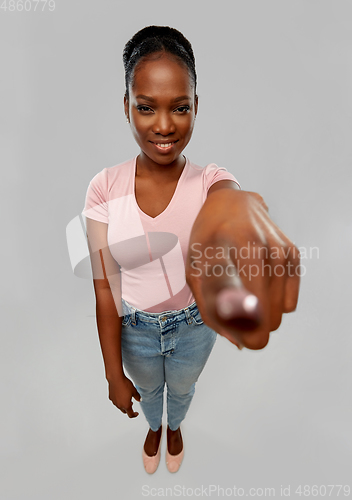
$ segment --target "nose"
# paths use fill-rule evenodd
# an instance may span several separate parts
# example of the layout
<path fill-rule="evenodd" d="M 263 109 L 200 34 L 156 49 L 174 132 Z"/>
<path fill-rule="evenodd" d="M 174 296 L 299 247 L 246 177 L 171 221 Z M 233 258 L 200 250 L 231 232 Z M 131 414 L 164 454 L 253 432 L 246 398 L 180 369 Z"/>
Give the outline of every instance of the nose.
<path fill-rule="evenodd" d="M 164 136 L 166 136 L 174 133 L 176 129 L 175 125 L 172 118 L 169 113 L 163 112 L 158 112 L 160 113 L 156 113 L 155 118 L 153 125 L 153 132 L 156 134 L 160 134 Z"/>

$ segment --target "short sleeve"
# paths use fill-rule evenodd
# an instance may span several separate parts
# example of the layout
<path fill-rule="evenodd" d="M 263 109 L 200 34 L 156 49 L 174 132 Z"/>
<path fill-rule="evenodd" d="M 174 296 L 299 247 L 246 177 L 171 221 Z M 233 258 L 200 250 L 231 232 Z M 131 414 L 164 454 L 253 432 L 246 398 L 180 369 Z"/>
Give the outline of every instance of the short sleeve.
<path fill-rule="evenodd" d="M 207 193 L 210 187 L 215 183 L 221 180 L 231 180 L 235 182 L 241 190 L 241 187 L 239 183 L 232 173 L 228 172 L 225 167 L 219 167 L 213 163 L 209 163 L 204 169 L 204 182 L 205 192 Z"/>
<path fill-rule="evenodd" d="M 85 204 L 82 214 L 86 217 L 101 222 L 108 223 L 108 182 L 107 169 L 105 168 L 95 176 L 89 184 L 86 195 Z"/>

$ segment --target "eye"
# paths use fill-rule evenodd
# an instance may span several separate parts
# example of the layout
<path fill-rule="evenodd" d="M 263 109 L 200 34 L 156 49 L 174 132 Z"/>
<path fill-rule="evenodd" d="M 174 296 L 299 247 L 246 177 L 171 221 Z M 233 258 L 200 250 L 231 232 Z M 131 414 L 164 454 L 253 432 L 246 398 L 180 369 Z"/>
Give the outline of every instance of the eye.
<path fill-rule="evenodd" d="M 147 112 L 152 111 L 151 108 L 150 108 L 147 106 L 139 105 L 141 106 L 137 106 L 137 110 L 142 112 L 145 113 L 149 113 Z"/>
<path fill-rule="evenodd" d="M 190 106 L 186 105 L 182 106 L 181 106 L 176 109 L 176 111 L 183 113 L 184 112 L 188 112 L 190 110 Z"/>

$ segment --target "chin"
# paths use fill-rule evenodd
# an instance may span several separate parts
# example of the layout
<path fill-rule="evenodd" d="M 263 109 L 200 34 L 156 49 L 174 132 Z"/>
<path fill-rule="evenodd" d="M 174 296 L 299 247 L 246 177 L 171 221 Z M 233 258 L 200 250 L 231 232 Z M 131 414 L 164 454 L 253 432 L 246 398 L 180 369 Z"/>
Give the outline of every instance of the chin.
<path fill-rule="evenodd" d="M 181 152 L 169 154 L 164 154 L 160 153 L 159 155 L 153 154 L 147 154 L 145 151 L 144 154 L 154 162 L 158 164 L 167 165 L 172 163 L 177 160 L 177 159 L 181 154 Z"/>

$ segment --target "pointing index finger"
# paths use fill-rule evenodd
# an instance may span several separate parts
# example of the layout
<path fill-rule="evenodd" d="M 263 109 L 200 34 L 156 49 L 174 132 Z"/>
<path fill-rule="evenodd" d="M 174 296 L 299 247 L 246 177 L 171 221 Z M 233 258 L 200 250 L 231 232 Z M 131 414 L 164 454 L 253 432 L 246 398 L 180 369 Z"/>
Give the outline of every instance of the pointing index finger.
<path fill-rule="evenodd" d="M 231 321 L 233 327 L 243 331 L 247 331 L 255 329 L 260 325 L 261 319 L 261 311 L 258 298 L 243 287 L 233 287 L 235 286 L 223 288 L 216 296 L 216 309 L 219 316 L 226 321 Z"/>
<path fill-rule="evenodd" d="M 221 320 L 231 323 L 232 328 L 243 331 L 255 330 L 260 325 L 262 318 L 262 312 L 258 298 L 244 287 L 236 266 L 231 256 L 230 248 L 232 248 L 228 241 L 222 239 L 216 243 L 222 245 L 216 249 L 223 248 L 223 252 L 218 256 L 214 250 L 208 256 L 210 260 L 210 274 L 204 273 L 208 277 L 207 281 L 207 286 L 214 287 L 216 295 L 215 302 L 216 313 Z M 220 266 L 223 272 L 220 275 L 214 270 Z"/>

